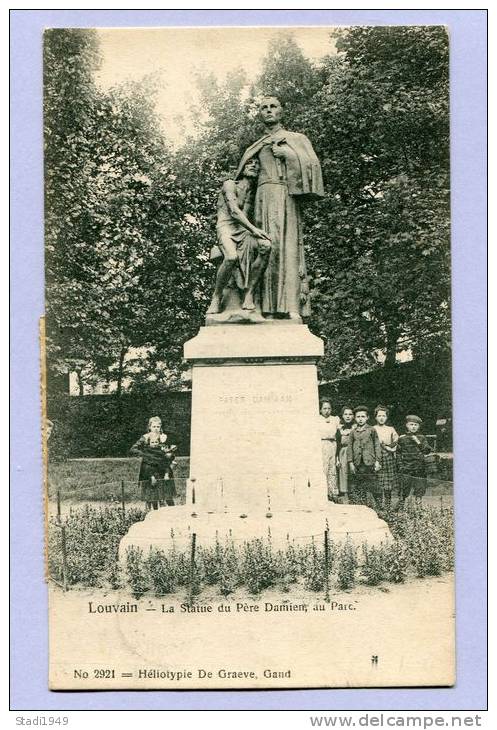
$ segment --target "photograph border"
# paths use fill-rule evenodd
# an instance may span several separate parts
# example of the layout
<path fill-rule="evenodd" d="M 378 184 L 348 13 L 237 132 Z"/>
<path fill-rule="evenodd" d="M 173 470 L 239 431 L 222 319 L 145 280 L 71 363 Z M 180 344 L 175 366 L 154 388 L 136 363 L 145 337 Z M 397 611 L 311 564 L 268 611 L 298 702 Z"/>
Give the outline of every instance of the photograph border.
<path fill-rule="evenodd" d="M 48 10 L 10 10 L 11 92 L 11 454 L 11 710 L 280 710 L 412 710 L 484 710 L 487 705 L 487 497 L 486 488 L 486 321 L 487 193 L 486 172 L 487 138 L 487 10 Z M 43 253 L 42 31 L 47 27 L 252 26 L 353 25 L 445 24 L 450 37 L 453 365 L 456 546 L 456 645 L 457 679 L 454 688 L 406 688 L 290 690 L 53 692 L 48 690 L 48 625 L 47 586 L 44 580 L 44 532 L 42 478 L 39 322 L 44 310 Z"/>

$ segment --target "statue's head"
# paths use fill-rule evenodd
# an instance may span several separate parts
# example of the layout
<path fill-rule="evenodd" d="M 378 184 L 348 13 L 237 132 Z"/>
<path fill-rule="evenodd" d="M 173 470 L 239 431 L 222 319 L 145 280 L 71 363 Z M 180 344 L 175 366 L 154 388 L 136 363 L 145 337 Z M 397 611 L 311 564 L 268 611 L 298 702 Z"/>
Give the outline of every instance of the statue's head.
<path fill-rule="evenodd" d="M 282 117 L 283 109 L 280 100 L 274 96 L 263 96 L 259 105 L 259 115 L 264 124 L 272 125 L 278 123 Z"/>
<path fill-rule="evenodd" d="M 259 161 L 257 157 L 251 157 L 244 166 L 242 172 L 242 176 L 249 178 L 257 178 L 260 170 L 260 165 Z"/>

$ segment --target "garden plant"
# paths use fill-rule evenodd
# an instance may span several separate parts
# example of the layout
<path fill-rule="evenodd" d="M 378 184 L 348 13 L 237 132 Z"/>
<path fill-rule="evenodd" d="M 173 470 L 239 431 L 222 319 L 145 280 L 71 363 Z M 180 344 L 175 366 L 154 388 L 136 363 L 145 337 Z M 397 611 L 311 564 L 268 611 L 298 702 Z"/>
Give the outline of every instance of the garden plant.
<path fill-rule="evenodd" d="M 178 549 L 175 545 L 167 552 L 154 548 L 146 552 L 136 548 L 128 548 L 124 566 L 118 563 L 118 544 L 133 522 L 144 519 L 146 512 L 132 507 L 124 513 L 119 507 L 86 507 L 72 510 L 61 521 L 53 517 L 49 522 L 48 543 L 48 574 L 55 582 L 62 583 L 62 526 L 65 526 L 66 576 L 67 587 L 98 587 L 106 589 L 128 589 L 135 598 L 148 594 L 162 596 L 181 592 L 196 596 L 208 588 L 225 597 L 241 588 L 254 596 L 270 588 L 286 593 L 294 588 L 315 593 L 324 591 L 327 581 L 333 591 L 348 591 L 361 584 L 377 586 L 383 583 L 402 583 L 408 579 L 439 575 L 454 568 L 453 508 L 417 507 L 408 502 L 405 509 L 381 514 L 388 521 L 394 540 L 374 546 L 365 543 L 358 549 L 349 537 L 342 543 L 329 542 L 327 563 L 321 534 L 313 537 L 311 542 L 300 545 L 288 540 L 284 549 L 275 549 L 270 538 L 252 540 L 241 543 L 217 538 L 214 545 L 198 546 L 192 566 L 190 551 Z"/>

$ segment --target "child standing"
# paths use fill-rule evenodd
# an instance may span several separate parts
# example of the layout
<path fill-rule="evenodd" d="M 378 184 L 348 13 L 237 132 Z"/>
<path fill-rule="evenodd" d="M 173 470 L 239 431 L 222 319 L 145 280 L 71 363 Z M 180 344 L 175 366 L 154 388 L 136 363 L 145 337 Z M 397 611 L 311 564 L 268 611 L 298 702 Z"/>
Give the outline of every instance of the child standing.
<path fill-rule="evenodd" d="M 355 428 L 354 417 L 354 413 L 351 407 L 346 406 L 342 409 L 341 416 L 341 422 L 337 434 L 337 458 L 338 480 L 339 496 L 344 502 L 348 501 L 349 466 L 347 455 L 349 439 L 351 431 Z"/>
<path fill-rule="evenodd" d="M 434 454 L 426 438 L 420 431 L 422 419 L 415 415 L 407 415 L 406 420 L 406 433 L 401 435 L 398 442 L 397 453 L 400 477 L 400 490 L 398 508 L 403 508 L 406 499 L 413 491 L 416 504 L 420 506 L 427 487 L 427 476 L 425 456 Z"/>
<path fill-rule="evenodd" d="M 330 500 L 336 501 L 338 496 L 337 473 L 337 433 L 340 423 L 340 419 L 336 416 L 332 415 L 332 409 L 331 402 L 326 399 L 322 399 L 321 404 L 321 412 L 320 425 L 323 465 L 323 470 L 327 480 L 328 498 Z"/>
<path fill-rule="evenodd" d="M 176 493 L 173 474 L 171 465 L 175 458 L 174 453 L 177 447 L 175 445 L 167 446 L 167 434 L 162 433 L 162 423 L 160 417 L 151 417 L 148 423 L 148 432 L 142 436 L 129 450 L 132 455 L 142 457 L 139 476 L 139 481 L 141 485 L 141 495 L 146 504 L 147 509 L 157 510 L 159 506 L 163 506 L 165 501 L 167 505 L 174 506 L 174 497 Z"/>
<path fill-rule="evenodd" d="M 391 505 L 392 488 L 397 487 L 397 470 L 395 453 L 397 448 L 398 436 L 396 429 L 386 423 L 388 418 L 388 410 L 385 406 L 379 405 L 375 409 L 375 417 L 376 423 L 374 427 L 379 439 L 381 448 L 381 470 L 376 474 L 377 482 L 377 490 L 380 501 L 380 505 L 389 509 Z"/>
<path fill-rule="evenodd" d="M 381 469 L 381 447 L 376 431 L 368 422 L 368 409 L 364 406 L 357 406 L 354 410 L 356 427 L 350 432 L 347 455 L 352 479 L 351 501 L 356 504 L 376 504 L 375 496 L 377 492 L 375 473 Z"/>

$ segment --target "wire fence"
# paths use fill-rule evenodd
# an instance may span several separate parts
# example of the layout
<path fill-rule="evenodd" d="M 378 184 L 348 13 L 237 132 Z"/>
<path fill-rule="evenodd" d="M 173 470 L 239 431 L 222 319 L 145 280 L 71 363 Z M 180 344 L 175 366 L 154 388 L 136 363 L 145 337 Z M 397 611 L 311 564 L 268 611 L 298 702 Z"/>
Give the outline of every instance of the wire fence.
<path fill-rule="evenodd" d="M 60 518 L 65 504 L 71 507 L 78 502 L 87 502 L 120 504 L 123 514 L 126 514 L 126 505 L 151 501 L 164 502 L 166 498 L 173 499 L 175 504 L 183 504 L 186 498 L 187 484 L 188 480 L 183 477 L 176 477 L 172 479 L 160 480 L 156 488 L 156 498 L 152 496 L 145 497 L 143 493 L 144 486 L 150 491 L 150 481 L 126 480 L 118 480 L 106 482 L 98 482 L 87 485 L 81 485 L 76 488 L 70 489 L 59 486 L 55 487 L 49 484 L 48 491 L 48 499 L 50 504 L 55 506 L 56 514 Z"/>

